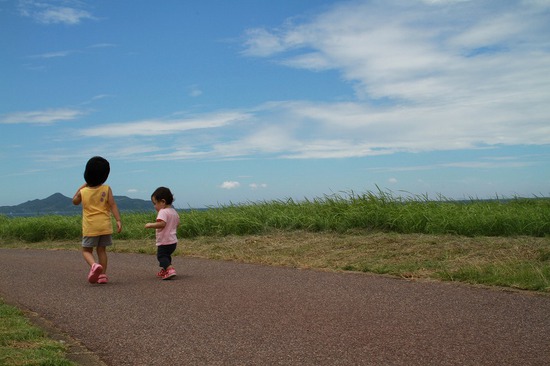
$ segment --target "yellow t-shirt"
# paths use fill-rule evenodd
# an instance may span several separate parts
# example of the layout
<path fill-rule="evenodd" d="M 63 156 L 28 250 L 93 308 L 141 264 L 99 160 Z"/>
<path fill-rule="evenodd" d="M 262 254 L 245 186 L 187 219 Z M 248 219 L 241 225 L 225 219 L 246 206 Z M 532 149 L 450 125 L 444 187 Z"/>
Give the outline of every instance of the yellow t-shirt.
<path fill-rule="evenodd" d="M 102 186 L 92 188 L 86 187 L 80 190 L 82 201 L 83 211 L 82 228 L 83 236 L 95 236 L 112 234 L 113 232 L 109 199 L 109 185 L 100 185 Z"/>

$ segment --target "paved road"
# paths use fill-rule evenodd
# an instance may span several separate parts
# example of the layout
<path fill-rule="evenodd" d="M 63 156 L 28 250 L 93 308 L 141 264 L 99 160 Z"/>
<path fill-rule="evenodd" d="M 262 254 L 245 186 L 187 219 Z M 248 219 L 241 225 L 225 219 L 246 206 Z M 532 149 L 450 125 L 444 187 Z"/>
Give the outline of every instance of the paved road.
<path fill-rule="evenodd" d="M 104 285 L 91 285 L 86 282 L 87 271 L 80 252 L 0 249 L 0 295 L 8 302 L 35 312 L 80 342 L 108 365 L 423 365 L 550 365 L 550 297 L 483 289 L 447 283 L 415 282 L 370 275 L 344 273 L 340 274 L 176 257 L 174 262 L 179 276 L 170 282 L 156 279 L 156 261 L 154 256 L 109 253 L 111 283 Z"/>

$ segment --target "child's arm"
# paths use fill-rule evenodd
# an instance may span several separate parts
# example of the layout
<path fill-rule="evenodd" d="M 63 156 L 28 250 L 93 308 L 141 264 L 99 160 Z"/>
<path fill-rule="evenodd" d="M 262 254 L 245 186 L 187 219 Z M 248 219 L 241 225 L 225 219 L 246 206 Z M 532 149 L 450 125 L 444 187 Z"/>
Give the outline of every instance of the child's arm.
<path fill-rule="evenodd" d="M 166 225 L 166 222 L 162 220 L 157 220 L 157 221 L 153 223 L 149 223 L 145 224 L 145 228 L 159 229 L 163 229 Z"/>
<path fill-rule="evenodd" d="M 122 226 L 120 214 L 111 189 L 109 186 L 108 196 L 108 200 L 110 205 L 111 212 L 115 218 L 117 226 L 117 232 L 120 233 L 122 229 Z"/>
<path fill-rule="evenodd" d="M 80 191 L 87 186 L 87 183 L 85 183 L 80 187 L 79 187 L 77 191 L 73 197 L 72 202 L 74 205 L 78 205 L 81 203 L 82 199 L 81 193 Z"/>

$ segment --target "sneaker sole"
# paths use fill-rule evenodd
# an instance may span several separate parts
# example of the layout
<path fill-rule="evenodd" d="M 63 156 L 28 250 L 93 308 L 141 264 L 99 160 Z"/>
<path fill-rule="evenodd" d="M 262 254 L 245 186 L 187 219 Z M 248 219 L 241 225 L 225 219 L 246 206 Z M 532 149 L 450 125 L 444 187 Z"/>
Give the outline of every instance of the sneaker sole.
<path fill-rule="evenodd" d="M 167 275 L 167 276 L 162 278 L 162 280 L 169 280 L 176 276 L 176 274 L 170 274 L 172 275 Z"/>

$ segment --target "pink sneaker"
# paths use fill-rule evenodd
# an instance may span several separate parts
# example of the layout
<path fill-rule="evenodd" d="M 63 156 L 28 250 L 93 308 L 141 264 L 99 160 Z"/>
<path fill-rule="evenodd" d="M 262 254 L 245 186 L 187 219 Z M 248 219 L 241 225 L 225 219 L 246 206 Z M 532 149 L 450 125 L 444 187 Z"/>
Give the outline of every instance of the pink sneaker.
<path fill-rule="evenodd" d="M 108 282 L 108 278 L 106 274 L 103 274 L 99 275 L 97 282 L 99 284 L 107 284 Z"/>
<path fill-rule="evenodd" d="M 103 269 L 103 268 L 100 264 L 94 263 L 91 267 L 90 271 L 88 275 L 88 281 L 91 283 L 97 283 L 99 277 Z"/>
<path fill-rule="evenodd" d="M 157 277 L 162 278 L 164 277 L 167 271 L 166 270 L 162 268 L 157 274 Z"/>
<path fill-rule="evenodd" d="M 167 269 L 163 277 L 162 276 L 162 280 L 168 280 L 176 276 L 176 272 L 174 268 L 170 268 L 168 269 Z"/>

